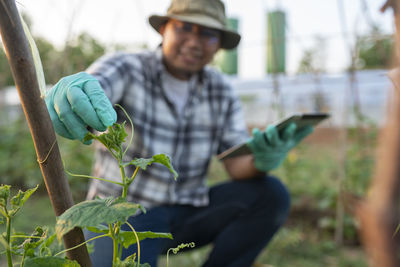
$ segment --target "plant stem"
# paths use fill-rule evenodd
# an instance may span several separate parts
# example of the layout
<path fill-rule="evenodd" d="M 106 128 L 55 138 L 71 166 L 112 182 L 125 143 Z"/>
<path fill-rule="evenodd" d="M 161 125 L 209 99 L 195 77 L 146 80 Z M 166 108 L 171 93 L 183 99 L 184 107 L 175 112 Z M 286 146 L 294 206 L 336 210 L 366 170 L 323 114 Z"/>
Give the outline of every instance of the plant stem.
<path fill-rule="evenodd" d="M 7 218 L 7 233 L 6 237 L 7 247 L 6 254 L 7 252 L 7 257 L 8 267 L 13 267 L 11 252 L 11 246 L 10 242 L 11 238 L 11 219 L 8 215 Z"/>
<path fill-rule="evenodd" d="M 126 176 L 124 168 L 121 164 L 120 162 L 120 170 L 123 183 L 123 189 L 122 196 L 123 198 L 127 198 L 128 188 L 129 185 L 127 180 L 128 180 Z"/>
<path fill-rule="evenodd" d="M 173 250 L 173 248 L 169 248 L 167 251 L 166 260 L 166 266 L 168 267 L 169 265 L 169 254 L 170 250 Z"/>
<path fill-rule="evenodd" d="M 11 238 L 22 238 L 29 239 L 27 238 L 32 239 L 36 239 L 34 238 L 38 239 L 40 239 L 43 237 L 39 236 L 35 236 L 23 235 L 12 235 Z"/>
<path fill-rule="evenodd" d="M 133 174 L 132 173 L 132 177 L 129 179 L 128 184 L 129 185 L 132 183 L 136 176 L 140 168 L 139 166 L 137 167 L 136 168 Z"/>
<path fill-rule="evenodd" d="M 80 244 L 79 244 L 76 246 L 63 250 L 54 255 L 55 257 L 61 254 L 66 252 L 77 248 L 83 245 L 96 239 L 109 236 L 109 234 L 104 234 L 102 235 L 96 236 Z"/>
<path fill-rule="evenodd" d="M 82 178 L 94 179 L 102 181 L 111 183 L 116 184 L 122 186 L 123 186 L 123 184 L 118 182 L 113 181 L 111 180 L 98 177 L 96 177 L 88 175 L 75 174 L 70 172 L 66 170 L 65 171 L 66 173 L 72 176 Z"/>
<path fill-rule="evenodd" d="M 117 221 L 114 225 L 113 229 L 115 237 L 116 236 L 118 236 L 120 232 L 121 224 L 121 222 Z M 120 244 L 118 244 L 119 246 L 117 250 L 117 256 L 120 260 L 121 258 L 123 248 Z"/>
<path fill-rule="evenodd" d="M 140 266 L 140 247 L 139 238 L 135 230 L 132 225 L 128 222 L 125 223 L 131 228 L 131 229 L 135 236 L 137 243 L 137 248 L 138 254 L 137 252 L 138 257 L 137 264 L 138 262 L 138 266 Z"/>
<path fill-rule="evenodd" d="M 116 225 L 116 234 L 119 234 L 120 232 L 121 226 L 121 222 L 118 221 Z M 121 243 L 119 249 L 118 254 L 118 258 L 121 259 L 123 250 L 123 246 Z"/>
<path fill-rule="evenodd" d="M 20 267 L 23 267 L 26 255 L 26 251 L 24 251 L 21 262 Z"/>
<path fill-rule="evenodd" d="M 113 267 L 116 265 L 116 261 L 118 256 L 118 243 L 116 238 L 115 237 L 114 231 L 112 225 L 113 224 L 109 224 L 109 229 L 110 235 L 113 241 Z"/>
<path fill-rule="evenodd" d="M 121 163 L 123 157 L 127 152 L 132 143 L 134 134 L 134 126 L 132 120 L 126 111 L 121 105 L 117 104 L 114 105 L 118 107 L 122 110 L 129 122 L 131 127 L 131 133 L 130 137 L 129 142 L 126 147 L 126 149 L 122 152 L 121 157 Z"/>

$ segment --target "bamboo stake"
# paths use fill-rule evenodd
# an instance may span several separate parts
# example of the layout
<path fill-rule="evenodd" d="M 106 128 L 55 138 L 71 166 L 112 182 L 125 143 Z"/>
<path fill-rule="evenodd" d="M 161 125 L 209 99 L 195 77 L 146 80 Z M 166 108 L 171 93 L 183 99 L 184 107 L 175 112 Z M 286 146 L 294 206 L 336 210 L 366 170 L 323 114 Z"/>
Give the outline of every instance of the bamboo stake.
<path fill-rule="evenodd" d="M 399 250 L 399 245 L 394 238 L 398 215 L 398 204 L 400 173 L 399 165 L 400 151 L 400 105 L 399 96 L 396 92 L 393 97 L 394 99 L 391 105 L 388 121 L 380 136 L 380 141 L 377 153 L 377 163 L 374 178 L 370 187 L 368 196 L 365 201 L 360 202 L 356 212 L 361 224 L 361 239 L 370 259 L 370 266 L 380 266 L 391 267 L 400 266 L 400 262 L 397 255 Z"/>
<path fill-rule="evenodd" d="M 66 177 L 51 120 L 45 104 L 41 97 L 38 82 L 31 52 L 22 27 L 18 11 L 15 4 L 14 0 L 0 0 L 0 32 L 8 59 L 18 91 L 21 102 L 31 133 L 34 143 L 38 160 L 50 199 L 56 216 L 60 215 L 67 209 L 73 205 L 73 201 L 68 182 Z M 67 252 L 67 257 L 77 261 L 82 266 L 91 266 L 90 259 L 85 245 L 80 247 Z M 64 244 L 66 248 L 70 248 L 84 242 L 84 237 L 81 229 L 76 228 L 64 236 Z"/>
<path fill-rule="evenodd" d="M 398 86 L 400 83 L 400 78 L 397 70 L 389 74 L 393 81 L 394 86 L 396 87 L 388 107 L 387 121 L 381 133 L 377 153 L 377 163 L 374 175 L 367 198 L 358 205 L 356 212 L 361 224 L 361 240 L 368 254 L 369 258 L 370 266 L 376 266 L 395 267 L 400 266 L 400 261 L 398 256 L 399 248 L 399 242 L 394 238 L 398 215 L 398 204 L 400 189 L 400 166 L 399 162 L 400 156 L 400 89 Z M 400 0 L 389 0 L 382 8 L 382 12 L 390 6 L 394 9 L 396 28 L 396 42 L 397 52 L 400 51 L 400 23 L 397 10 Z M 396 59 L 396 67 L 399 63 Z"/>

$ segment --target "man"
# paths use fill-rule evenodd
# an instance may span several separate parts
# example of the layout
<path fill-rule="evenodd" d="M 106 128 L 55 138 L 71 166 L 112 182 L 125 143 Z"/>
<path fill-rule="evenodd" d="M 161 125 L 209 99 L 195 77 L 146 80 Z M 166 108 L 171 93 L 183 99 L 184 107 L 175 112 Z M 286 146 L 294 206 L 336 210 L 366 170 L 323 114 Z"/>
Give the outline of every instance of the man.
<path fill-rule="evenodd" d="M 67 138 L 82 140 L 87 131 L 87 125 L 102 132 L 116 120 L 117 116 L 110 103 L 120 103 L 131 116 L 135 127 L 134 141 L 127 161 L 137 157 L 147 158 L 159 153 L 169 154 L 180 178 L 175 182 L 166 168 L 153 165 L 137 177 L 128 192 L 128 200 L 145 205 L 147 213 L 131 217 L 130 221 L 137 231 L 171 232 L 175 240 L 149 239 L 141 242 L 141 262 L 147 262 L 152 266 L 157 266 L 157 256 L 168 249 L 182 243 L 194 242 L 197 248 L 212 243 L 213 248 L 204 266 L 250 266 L 257 256 L 284 222 L 289 212 L 289 195 L 279 179 L 266 175 L 268 171 L 279 166 L 286 156 L 287 152 L 311 132 L 311 127 L 296 133 L 294 124 L 288 126 L 280 137 L 274 125 L 262 132 L 256 129 L 250 139 L 240 108 L 240 103 L 232 88 L 220 73 L 206 66 L 220 48 L 229 49 L 237 47 L 241 35 L 226 28 L 224 5 L 220 0 L 172 0 L 166 16 L 153 15 L 149 19 L 150 24 L 162 37 L 162 44 L 156 51 L 133 54 L 120 53 L 104 57 L 93 64 L 87 71 L 63 78 L 46 96 L 46 102 L 57 133 Z M 223 164 L 233 180 L 207 189 L 205 178 L 211 157 L 246 140 L 254 154 L 225 160 Z M 111 178 L 120 177 L 118 165 L 106 151 L 99 148 L 96 153 L 95 176 Z M 94 266 L 111 266 L 112 252 L 111 241 L 99 238 L 95 243 L 95 252 L 91 255 Z M 119 195 L 118 189 L 95 179 L 91 184 L 88 197 Z M 124 252 L 125 256 L 132 254 L 136 249 L 132 248 Z M 118 114 L 118 120 L 124 121 L 123 114 Z"/>

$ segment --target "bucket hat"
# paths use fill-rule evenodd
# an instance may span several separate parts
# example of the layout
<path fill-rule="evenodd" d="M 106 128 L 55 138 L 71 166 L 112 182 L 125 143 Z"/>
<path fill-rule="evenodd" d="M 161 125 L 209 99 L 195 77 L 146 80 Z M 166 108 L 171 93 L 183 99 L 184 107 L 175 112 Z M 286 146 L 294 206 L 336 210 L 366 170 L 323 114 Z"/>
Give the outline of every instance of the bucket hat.
<path fill-rule="evenodd" d="M 231 49 L 236 47 L 240 41 L 241 37 L 238 33 L 230 29 L 226 25 L 225 5 L 219 0 L 172 0 L 171 4 L 168 9 L 166 15 L 151 15 L 149 18 L 150 25 L 157 31 L 159 31 L 160 26 L 167 22 L 171 18 L 186 22 L 193 23 L 203 26 L 219 30 L 221 33 L 221 48 L 227 49 Z"/>

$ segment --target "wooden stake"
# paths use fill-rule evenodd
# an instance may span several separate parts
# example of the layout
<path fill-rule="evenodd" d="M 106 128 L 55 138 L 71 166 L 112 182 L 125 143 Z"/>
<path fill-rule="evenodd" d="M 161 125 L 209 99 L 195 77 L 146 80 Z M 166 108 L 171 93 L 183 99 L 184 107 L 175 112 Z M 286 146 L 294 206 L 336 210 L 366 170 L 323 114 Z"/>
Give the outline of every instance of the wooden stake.
<path fill-rule="evenodd" d="M 13 0 L 0 0 L 0 32 L 7 56 L 25 115 L 29 126 L 34 143 L 38 160 L 50 199 L 56 216 L 60 215 L 67 209 L 73 205 L 73 201 L 68 182 L 66 177 L 51 120 L 44 101 L 41 97 L 32 56 L 31 51 L 22 27 L 18 11 Z M 80 247 L 67 252 L 67 257 L 77 261 L 82 266 L 91 266 L 90 259 L 85 245 Z M 76 228 L 64 236 L 64 244 L 67 249 L 75 246 L 84 242 L 84 237 L 81 229 Z"/>
<path fill-rule="evenodd" d="M 399 162 L 400 156 L 400 89 L 398 86 L 400 83 L 400 78 L 398 68 L 389 73 L 395 87 L 388 108 L 387 121 L 380 135 L 377 153 L 376 157 L 377 161 L 375 172 L 366 200 L 360 202 L 356 211 L 356 214 L 360 221 L 361 227 L 361 239 L 364 246 L 369 257 L 370 266 L 376 266 L 395 267 L 400 266 L 399 254 L 399 243 L 395 231 L 398 221 L 398 208 L 400 188 L 400 166 Z M 382 8 L 382 12 L 389 7 L 394 9 L 396 28 L 397 56 L 400 49 L 399 43 L 400 23 L 397 10 L 400 0 L 388 0 Z M 396 66 L 400 65 L 396 59 Z"/>

